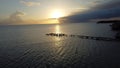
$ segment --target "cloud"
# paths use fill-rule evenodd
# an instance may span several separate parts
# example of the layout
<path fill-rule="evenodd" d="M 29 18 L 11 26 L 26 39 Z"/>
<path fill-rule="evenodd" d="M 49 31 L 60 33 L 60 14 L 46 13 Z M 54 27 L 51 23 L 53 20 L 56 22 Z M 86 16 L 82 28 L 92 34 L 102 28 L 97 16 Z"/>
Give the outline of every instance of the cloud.
<path fill-rule="evenodd" d="M 83 11 L 85 12 L 81 12 L 73 13 L 72 15 L 65 17 L 59 19 L 61 23 L 62 22 L 73 22 L 71 23 L 78 22 L 89 22 L 89 21 L 97 19 L 97 20 L 100 19 L 117 18 L 115 17 L 120 18 L 120 1 L 119 0 L 116 0 L 107 2 L 101 4 L 101 3 L 96 5 L 96 6 L 90 8 L 90 9 Z"/>
<path fill-rule="evenodd" d="M 30 7 L 33 6 L 39 6 L 41 4 L 39 2 L 35 2 L 29 1 L 21 1 L 19 2 L 25 5 Z"/>
<path fill-rule="evenodd" d="M 0 21 L 0 24 L 14 24 L 23 23 L 24 22 L 22 18 L 25 14 L 26 13 L 19 11 L 15 11 L 17 12 L 12 13 L 8 18 Z"/>
<path fill-rule="evenodd" d="M 55 24 L 56 23 L 56 19 L 43 19 L 41 20 L 37 19 L 39 20 L 29 19 L 24 19 L 25 17 L 24 18 L 25 14 L 25 13 L 21 11 L 17 11 L 13 13 L 8 16 L 8 18 L 2 20 L 1 18 L 0 21 L 0 25 L 22 25 L 35 24 Z"/>
<path fill-rule="evenodd" d="M 115 0 L 102 4 L 99 4 L 99 5 L 92 7 L 95 9 L 107 9 L 111 8 L 120 7 L 120 1 L 118 0 L 113 1 Z"/>

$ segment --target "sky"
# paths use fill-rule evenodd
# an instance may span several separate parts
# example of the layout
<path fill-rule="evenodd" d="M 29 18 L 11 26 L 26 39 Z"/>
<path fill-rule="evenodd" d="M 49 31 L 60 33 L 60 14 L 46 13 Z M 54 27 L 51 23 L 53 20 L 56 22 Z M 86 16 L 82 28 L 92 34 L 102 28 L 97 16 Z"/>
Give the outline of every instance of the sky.
<path fill-rule="evenodd" d="M 5 25 L 28 24 L 53 24 L 57 22 L 57 23 L 59 23 L 55 20 L 59 18 L 60 23 L 61 22 L 65 22 L 63 23 L 70 22 L 74 23 L 77 22 L 81 22 L 92 21 L 104 19 L 119 19 L 120 15 L 120 1 L 118 0 L 0 0 L 0 25 Z"/>

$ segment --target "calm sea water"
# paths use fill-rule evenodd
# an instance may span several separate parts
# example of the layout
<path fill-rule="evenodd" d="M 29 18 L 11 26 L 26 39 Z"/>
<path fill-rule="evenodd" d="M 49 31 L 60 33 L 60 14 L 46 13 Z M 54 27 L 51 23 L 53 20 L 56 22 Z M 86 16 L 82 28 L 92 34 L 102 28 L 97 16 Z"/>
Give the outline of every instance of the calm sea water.
<path fill-rule="evenodd" d="M 84 39 L 69 37 L 49 37 L 44 34 L 52 32 L 59 33 L 73 34 L 80 35 L 98 36 L 105 37 L 109 37 L 113 38 L 115 34 L 115 32 L 111 31 L 109 24 L 105 24 L 87 23 L 76 23 L 75 24 L 71 24 L 51 25 L 34 25 L 14 26 L 0 26 L 0 68 L 120 68 L 120 42 L 103 41 L 99 41 L 93 40 Z"/>

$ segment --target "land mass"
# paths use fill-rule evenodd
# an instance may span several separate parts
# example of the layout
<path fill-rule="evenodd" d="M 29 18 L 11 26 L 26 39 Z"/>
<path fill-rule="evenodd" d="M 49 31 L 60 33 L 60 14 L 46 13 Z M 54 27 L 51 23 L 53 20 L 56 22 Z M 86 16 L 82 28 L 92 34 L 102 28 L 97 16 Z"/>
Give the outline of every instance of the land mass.
<path fill-rule="evenodd" d="M 120 31 L 120 20 L 109 20 L 107 21 L 99 21 L 96 23 L 111 23 L 111 25 L 110 25 L 112 29 L 112 30 L 116 30 Z"/>
<path fill-rule="evenodd" d="M 110 25 L 112 30 L 114 31 L 118 31 L 117 32 L 115 36 L 115 38 L 120 40 L 120 20 L 110 20 L 106 21 L 99 21 L 96 23 L 111 23 L 111 25 Z"/>
<path fill-rule="evenodd" d="M 108 20 L 106 21 L 99 21 L 96 23 L 120 23 L 120 20 Z"/>

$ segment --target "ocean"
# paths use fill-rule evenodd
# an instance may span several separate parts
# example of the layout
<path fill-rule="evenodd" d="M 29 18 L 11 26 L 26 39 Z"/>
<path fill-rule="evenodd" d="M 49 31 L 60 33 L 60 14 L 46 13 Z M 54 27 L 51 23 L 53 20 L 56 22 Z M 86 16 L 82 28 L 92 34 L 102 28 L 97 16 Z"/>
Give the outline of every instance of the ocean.
<path fill-rule="evenodd" d="M 46 25 L 40 24 L 42 25 L 22 25 L 4 26 L 0 26 L 0 68 L 120 68 L 120 42 L 116 41 L 103 41 L 87 39 L 83 39 L 75 37 L 59 37 L 47 36 L 44 34 L 51 33 L 61 33 L 79 35 L 84 35 L 102 37 L 107 37 L 114 38 L 116 32 L 111 30 L 110 26 L 109 25 L 111 24 L 107 24 L 87 23 L 68 23 L 66 24 L 62 24 Z"/>

